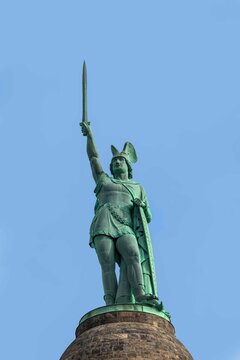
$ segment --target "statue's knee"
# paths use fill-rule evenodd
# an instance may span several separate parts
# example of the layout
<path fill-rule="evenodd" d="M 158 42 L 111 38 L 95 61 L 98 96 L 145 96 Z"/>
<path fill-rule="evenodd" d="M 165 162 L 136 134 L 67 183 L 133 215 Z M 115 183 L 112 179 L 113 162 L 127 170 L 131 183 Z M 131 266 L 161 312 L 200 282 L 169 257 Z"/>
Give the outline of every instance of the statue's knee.
<path fill-rule="evenodd" d="M 115 266 L 115 259 L 110 256 L 109 255 L 109 254 L 105 252 L 100 252 L 102 253 L 98 254 L 99 261 L 101 265 L 103 271 L 110 271 L 114 270 Z"/>
<path fill-rule="evenodd" d="M 103 273 L 108 273 L 115 272 L 115 264 L 109 264 L 103 263 L 105 264 L 101 264 L 101 266 Z"/>
<path fill-rule="evenodd" d="M 128 254 L 126 261 L 128 265 L 131 264 L 135 263 L 139 263 L 140 259 L 138 252 L 132 251 L 132 252 Z"/>

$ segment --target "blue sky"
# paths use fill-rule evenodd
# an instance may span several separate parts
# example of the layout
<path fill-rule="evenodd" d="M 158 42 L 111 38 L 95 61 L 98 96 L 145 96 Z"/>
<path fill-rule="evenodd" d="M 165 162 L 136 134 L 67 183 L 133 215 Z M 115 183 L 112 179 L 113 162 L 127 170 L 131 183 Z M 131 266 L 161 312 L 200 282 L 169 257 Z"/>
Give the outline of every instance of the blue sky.
<path fill-rule="evenodd" d="M 110 144 L 120 148 L 128 140 L 135 145 L 139 160 L 134 167 L 134 178 L 145 186 L 154 217 L 150 227 L 154 250 L 159 294 L 167 310 L 171 313 L 177 336 L 186 346 L 196 360 L 240 360 L 239 311 L 240 298 L 239 281 L 240 226 L 240 49 L 239 45 L 240 25 L 240 4 L 239 0 L 163 1 L 25 1 L 10 0 L 0 3 L 0 151 L 1 167 L 0 190 L 0 318 L 1 358 L 8 360 L 15 358 L 28 360 L 57 359 L 74 338 L 74 332 L 79 320 L 87 311 L 103 305 L 100 269 L 96 255 L 88 245 L 88 233 L 94 206 L 93 183 L 85 151 L 85 142 L 78 125 L 81 120 L 81 81 L 82 61 L 86 59 L 88 71 L 88 111 L 103 165 L 107 172 L 111 157 Z"/>

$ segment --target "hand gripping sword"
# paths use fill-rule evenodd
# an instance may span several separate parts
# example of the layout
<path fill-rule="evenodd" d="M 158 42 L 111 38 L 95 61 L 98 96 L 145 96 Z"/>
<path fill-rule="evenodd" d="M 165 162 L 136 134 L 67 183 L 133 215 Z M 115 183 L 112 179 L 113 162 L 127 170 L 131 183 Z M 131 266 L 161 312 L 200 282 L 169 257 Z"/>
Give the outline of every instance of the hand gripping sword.
<path fill-rule="evenodd" d="M 87 112 L 87 72 L 86 65 L 85 60 L 83 64 L 82 79 L 82 121 L 80 124 L 81 127 L 83 123 L 86 123 L 88 125 L 90 125 L 90 122 L 88 121 Z"/>

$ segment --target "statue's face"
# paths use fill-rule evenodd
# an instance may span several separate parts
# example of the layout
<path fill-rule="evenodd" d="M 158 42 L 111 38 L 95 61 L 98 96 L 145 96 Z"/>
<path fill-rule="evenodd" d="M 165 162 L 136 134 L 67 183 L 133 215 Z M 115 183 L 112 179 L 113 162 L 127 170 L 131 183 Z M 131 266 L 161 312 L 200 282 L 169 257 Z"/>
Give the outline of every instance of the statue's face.
<path fill-rule="evenodd" d="M 125 158 L 121 156 L 117 157 L 114 157 L 112 160 L 112 169 L 114 176 L 121 173 L 122 174 L 128 174 L 128 167 Z"/>

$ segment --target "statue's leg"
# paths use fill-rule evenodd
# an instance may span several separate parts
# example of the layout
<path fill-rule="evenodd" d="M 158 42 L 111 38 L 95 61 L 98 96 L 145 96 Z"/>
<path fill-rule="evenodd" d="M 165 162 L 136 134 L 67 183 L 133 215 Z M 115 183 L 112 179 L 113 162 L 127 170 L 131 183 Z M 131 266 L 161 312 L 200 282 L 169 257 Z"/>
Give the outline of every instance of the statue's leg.
<path fill-rule="evenodd" d="M 94 238 L 94 244 L 101 267 L 102 271 L 102 277 L 104 292 L 104 298 L 106 305 L 111 305 L 115 303 L 115 300 L 117 288 L 117 281 L 115 271 L 115 246 L 114 241 L 111 237 L 104 235 L 99 235 Z"/>
<path fill-rule="evenodd" d="M 127 267 L 125 262 L 123 258 L 121 259 L 120 270 L 120 276 L 118 288 L 116 298 L 116 303 L 120 304 L 131 303 L 133 302 L 132 296 L 130 282 L 129 284 L 127 273 Z"/>
<path fill-rule="evenodd" d="M 148 296 L 145 294 L 144 287 L 144 283 L 141 265 L 140 262 L 140 258 L 138 244 L 135 236 L 129 234 L 121 236 L 117 240 L 117 249 L 121 256 L 124 260 L 126 264 L 127 270 L 127 274 L 128 280 L 131 286 L 132 291 L 137 302 L 148 300 Z"/>

